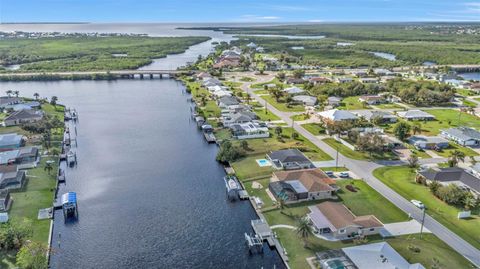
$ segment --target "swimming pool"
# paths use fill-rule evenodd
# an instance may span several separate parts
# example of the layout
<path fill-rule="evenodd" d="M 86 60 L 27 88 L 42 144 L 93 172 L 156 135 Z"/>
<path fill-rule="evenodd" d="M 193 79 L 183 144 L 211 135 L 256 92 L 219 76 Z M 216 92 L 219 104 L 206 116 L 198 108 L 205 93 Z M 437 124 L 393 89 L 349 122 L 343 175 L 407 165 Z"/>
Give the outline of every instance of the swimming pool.
<path fill-rule="evenodd" d="M 269 161 L 265 159 L 258 159 L 256 160 L 257 164 L 261 167 L 264 167 L 271 166 L 271 165 L 270 161 Z"/>

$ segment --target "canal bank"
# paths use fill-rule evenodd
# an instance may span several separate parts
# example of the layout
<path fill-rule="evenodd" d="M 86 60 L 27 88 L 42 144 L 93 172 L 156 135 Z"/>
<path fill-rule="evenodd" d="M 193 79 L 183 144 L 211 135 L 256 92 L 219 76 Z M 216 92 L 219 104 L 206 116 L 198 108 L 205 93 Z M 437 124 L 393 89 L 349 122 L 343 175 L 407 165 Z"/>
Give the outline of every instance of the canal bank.
<path fill-rule="evenodd" d="M 78 268 L 140 268 L 157 267 L 204 268 L 271 268 L 275 265 L 281 269 L 282 263 L 275 251 L 266 250 L 263 256 L 250 256 L 245 248 L 244 233 L 251 231 L 250 220 L 258 217 L 248 203 L 228 203 L 225 196 L 223 167 L 214 161 L 217 148 L 207 144 L 201 133 L 191 131 L 196 128 L 190 117 L 189 105 L 183 92 L 183 85 L 175 80 L 124 80 L 120 81 L 75 81 L 0 83 L 1 89 L 14 89 L 29 97 L 36 91 L 42 96 L 58 96 L 60 101 L 68 107 L 75 107 L 82 116 L 78 124 L 78 167 L 66 169 L 67 183 L 59 192 L 77 191 L 80 206 L 79 221 L 65 225 L 60 212 L 56 213 L 53 240 L 55 246 L 61 232 L 60 247 L 54 247 L 51 268 L 73 267 Z"/>

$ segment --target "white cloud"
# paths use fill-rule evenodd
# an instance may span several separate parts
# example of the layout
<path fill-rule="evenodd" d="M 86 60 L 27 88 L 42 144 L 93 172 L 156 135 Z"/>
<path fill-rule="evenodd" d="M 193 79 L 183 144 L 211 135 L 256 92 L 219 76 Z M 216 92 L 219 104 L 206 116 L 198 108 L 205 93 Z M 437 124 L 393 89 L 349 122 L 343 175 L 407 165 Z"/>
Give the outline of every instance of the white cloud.
<path fill-rule="evenodd" d="M 260 21 L 269 21 L 278 20 L 281 18 L 277 16 L 263 16 L 247 14 L 246 15 L 242 15 L 240 18 L 240 21 L 253 21 L 251 22 Z"/>
<path fill-rule="evenodd" d="M 308 22 L 315 23 L 324 22 L 324 20 L 318 19 L 310 19 L 312 20 L 308 20 Z"/>

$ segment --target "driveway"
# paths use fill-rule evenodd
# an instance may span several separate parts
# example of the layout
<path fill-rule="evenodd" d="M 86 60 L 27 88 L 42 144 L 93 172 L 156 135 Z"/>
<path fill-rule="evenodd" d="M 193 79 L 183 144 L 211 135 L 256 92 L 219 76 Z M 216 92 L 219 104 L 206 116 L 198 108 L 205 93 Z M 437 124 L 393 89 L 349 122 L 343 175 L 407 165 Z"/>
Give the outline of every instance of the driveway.
<path fill-rule="evenodd" d="M 405 222 L 401 222 L 386 224 L 384 224 L 384 230 L 382 230 L 381 234 L 383 237 L 387 237 L 404 235 L 415 234 L 419 233 L 421 228 L 421 225 L 417 220 L 413 219 L 412 220 Z M 423 231 L 425 233 L 432 233 L 425 227 L 424 226 Z"/>

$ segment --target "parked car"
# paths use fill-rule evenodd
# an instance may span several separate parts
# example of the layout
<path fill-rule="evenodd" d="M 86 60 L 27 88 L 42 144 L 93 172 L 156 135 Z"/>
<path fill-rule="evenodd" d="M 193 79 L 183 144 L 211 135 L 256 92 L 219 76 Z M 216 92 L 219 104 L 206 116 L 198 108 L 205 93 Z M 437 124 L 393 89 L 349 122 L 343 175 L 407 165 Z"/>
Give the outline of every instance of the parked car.
<path fill-rule="evenodd" d="M 334 172 L 332 171 L 325 171 L 325 174 L 330 177 L 333 177 L 334 176 Z"/>
<path fill-rule="evenodd" d="M 411 200 L 411 203 L 415 205 L 417 207 L 421 209 L 425 209 L 425 205 L 420 201 L 416 200 Z"/>
<path fill-rule="evenodd" d="M 350 176 L 348 172 L 340 172 L 339 175 L 340 178 L 349 178 Z"/>

